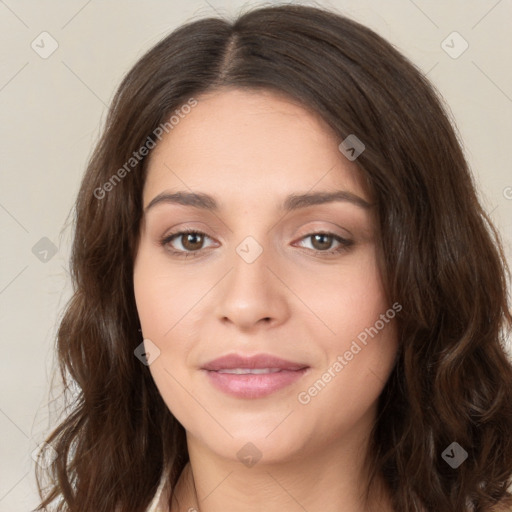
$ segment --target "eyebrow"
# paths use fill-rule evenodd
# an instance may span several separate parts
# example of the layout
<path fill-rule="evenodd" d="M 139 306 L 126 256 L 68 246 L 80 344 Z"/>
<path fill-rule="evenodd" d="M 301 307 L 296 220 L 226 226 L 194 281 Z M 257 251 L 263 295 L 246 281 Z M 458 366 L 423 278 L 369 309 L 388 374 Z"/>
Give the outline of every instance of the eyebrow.
<path fill-rule="evenodd" d="M 333 192 L 312 192 L 301 194 L 291 194 L 287 196 L 281 208 L 286 211 L 290 211 L 317 205 L 334 202 L 348 202 L 364 209 L 370 209 L 373 205 L 362 198 L 350 192 L 341 190 Z M 196 193 L 181 191 L 172 193 L 163 192 L 154 197 L 144 209 L 144 213 L 159 204 L 177 204 L 194 207 L 206 210 L 215 211 L 219 211 L 219 206 L 216 200 L 210 195 L 203 193 Z"/>

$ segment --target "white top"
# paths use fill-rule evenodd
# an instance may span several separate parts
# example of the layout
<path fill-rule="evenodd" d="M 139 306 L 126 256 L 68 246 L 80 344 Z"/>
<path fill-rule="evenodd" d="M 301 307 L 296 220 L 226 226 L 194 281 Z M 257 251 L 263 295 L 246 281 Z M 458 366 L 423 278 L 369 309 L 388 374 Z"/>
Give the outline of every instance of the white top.
<path fill-rule="evenodd" d="M 163 476 L 161 479 L 159 486 L 152 501 L 151 502 L 149 507 L 146 512 L 163 512 L 164 510 L 159 504 L 160 499 L 163 493 L 164 487 L 165 484 L 167 479 Z"/>

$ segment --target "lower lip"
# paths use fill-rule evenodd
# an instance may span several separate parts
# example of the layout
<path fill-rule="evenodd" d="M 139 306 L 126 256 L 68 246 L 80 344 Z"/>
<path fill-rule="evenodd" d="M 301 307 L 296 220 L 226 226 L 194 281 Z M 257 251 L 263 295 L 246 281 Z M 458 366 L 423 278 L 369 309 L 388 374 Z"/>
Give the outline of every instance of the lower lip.
<path fill-rule="evenodd" d="M 260 398 L 271 394 L 292 384 L 304 376 L 308 368 L 296 371 L 284 370 L 275 373 L 261 374 L 237 374 L 221 373 L 205 370 L 212 384 L 218 389 L 227 394 L 240 398 Z"/>

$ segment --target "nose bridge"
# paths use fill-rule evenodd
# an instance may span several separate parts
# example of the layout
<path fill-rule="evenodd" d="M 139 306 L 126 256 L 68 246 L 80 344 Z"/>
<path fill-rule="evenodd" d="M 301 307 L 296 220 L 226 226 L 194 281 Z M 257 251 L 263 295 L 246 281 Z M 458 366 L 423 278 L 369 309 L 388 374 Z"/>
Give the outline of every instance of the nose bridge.
<path fill-rule="evenodd" d="M 271 249 L 264 241 L 257 240 L 255 236 L 248 235 L 236 246 L 230 262 L 231 270 L 224 281 L 222 293 L 217 305 L 217 316 L 224 321 L 228 320 L 242 327 L 249 327 L 263 319 L 281 320 L 286 311 L 286 299 L 283 288 L 268 267 L 272 268 L 277 265 Z"/>

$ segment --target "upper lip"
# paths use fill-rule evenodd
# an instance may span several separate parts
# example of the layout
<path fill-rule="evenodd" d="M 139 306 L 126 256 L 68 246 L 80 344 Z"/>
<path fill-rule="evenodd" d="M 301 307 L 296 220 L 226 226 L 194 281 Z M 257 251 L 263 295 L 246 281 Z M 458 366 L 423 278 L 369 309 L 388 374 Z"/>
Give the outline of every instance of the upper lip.
<path fill-rule="evenodd" d="M 213 360 L 205 364 L 202 368 L 211 371 L 217 371 L 223 369 L 234 369 L 238 368 L 243 369 L 254 369 L 277 368 L 284 370 L 298 370 L 309 367 L 308 365 L 290 361 L 268 354 L 259 354 L 251 356 L 245 356 L 237 354 L 229 354 Z"/>

